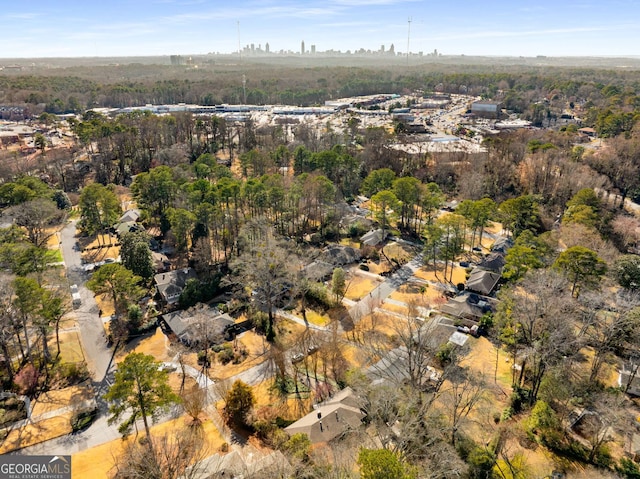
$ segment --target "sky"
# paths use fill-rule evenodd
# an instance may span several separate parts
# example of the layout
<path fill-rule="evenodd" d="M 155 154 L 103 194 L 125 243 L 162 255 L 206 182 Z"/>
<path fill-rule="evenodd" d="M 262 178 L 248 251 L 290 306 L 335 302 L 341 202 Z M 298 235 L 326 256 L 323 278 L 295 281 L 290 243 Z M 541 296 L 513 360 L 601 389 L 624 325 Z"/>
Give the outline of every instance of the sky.
<path fill-rule="evenodd" d="M 436 50 L 446 55 L 532 56 L 640 56 L 640 0 L 456 0 L 265 0 L 101 0 L 0 0 L 0 58 L 178 55 L 238 52 L 238 44 L 263 46 L 268 42 L 271 52 L 289 50 L 299 52 L 303 40 L 307 51 L 315 44 L 317 51 L 389 48 L 392 43 L 396 52 L 427 52 Z"/>

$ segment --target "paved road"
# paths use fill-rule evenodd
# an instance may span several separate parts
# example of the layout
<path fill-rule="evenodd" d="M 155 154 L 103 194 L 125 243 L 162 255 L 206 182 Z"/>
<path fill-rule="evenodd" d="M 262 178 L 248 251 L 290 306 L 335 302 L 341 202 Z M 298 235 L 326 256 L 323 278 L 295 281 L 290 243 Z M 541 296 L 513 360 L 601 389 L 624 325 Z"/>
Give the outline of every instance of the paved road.
<path fill-rule="evenodd" d="M 111 364 L 112 350 L 107 347 L 107 341 L 102 320 L 98 315 L 99 309 L 95 301 L 93 294 L 85 285 L 87 274 L 82 270 L 81 253 L 77 245 L 75 236 L 76 230 L 76 220 L 69 223 L 61 232 L 61 248 L 67 271 L 67 276 L 71 284 L 77 284 L 83 302 L 75 311 L 81 338 L 88 366 L 94 380 L 98 384 L 103 383 L 109 369 L 113 369 Z"/>
<path fill-rule="evenodd" d="M 423 264 L 423 256 L 421 252 L 383 282 L 377 286 L 366 296 L 348 309 L 352 319 L 356 321 L 370 313 L 403 284 L 410 279 L 413 275 Z"/>

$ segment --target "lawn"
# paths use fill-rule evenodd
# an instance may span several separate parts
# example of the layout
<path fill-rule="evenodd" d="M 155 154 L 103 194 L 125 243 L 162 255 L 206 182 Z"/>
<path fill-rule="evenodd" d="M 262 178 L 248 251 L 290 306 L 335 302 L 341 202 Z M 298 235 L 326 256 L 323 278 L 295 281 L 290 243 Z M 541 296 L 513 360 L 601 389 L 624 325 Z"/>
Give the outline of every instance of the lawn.
<path fill-rule="evenodd" d="M 295 398 L 295 393 L 291 393 L 286 396 L 279 395 L 273 388 L 273 380 L 268 380 L 252 387 L 256 402 L 254 408 L 258 413 L 267 414 L 265 408 L 269 409 L 268 414 L 290 420 L 296 420 L 308 413 L 311 409 L 312 400 L 308 394 L 303 393 L 300 398 Z"/>
<path fill-rule="evenodd" d="M 444 265 L 438 262 L 437 277 L 432 265 L 422 267 L 415 272 L 415 276 L 422 279 L 433 282 L 445 282 L 444 275 Z M 451 281 L 454 285 L 460 283 L 466 283 L 466 269 L 455 265 L 451 278 Z M 447 273 L 447 280 L 449 279 L 450 271 L 448 268 Z"/>
<path fill-rule="evenodd" d="M 72 411 L 65 414 L 41 421 L 35 424 L 31 423 L 21 428 L 10 431 L 5 440 L 0 445 L 0 454 L 5 454 L 14 450 L 26 447 L 68 434 L 72 431 L 70 421 L 73 415 Z"/>
<path fill-rule="evenodd" d="M 158 326 L 153 335 L 146 335 L 135 339 L 129 342 L 125 347 L 120 349 L 116 359 L 118 361 L 123 360 L 126 355 L 132 352 L 136 352 L 151 355 L 159 361 L 167 361 L 171 360 L 168 350 L 169 344 L 169 340 Z"/>
<path fill-rule="evenodd" d="M 83 351 L 78 332 L 72 331 L 74 332 L 69 332 L 61 333 L 60 336 L 61 361 L 64 363 L 77 363 L 85 361 L 85 357 Z M 50 351 L 56 351 L 55 335 L 52 335 L 49 342 Z"/>
<path fill-rule="evenodd" d="M 403 302 L 409 304 L 412 302 L 418 306 L 429 307 L 433 301 L 442 296 L 442 292 L 433 286 L 414 282 L 410 282 L 404 284 L 390 295 L 390 299 Z"/>
<path fill-rule="evenodd" d="M 348 282 L 348 286 L 345 297 L 354 301 L 357 301 L 371 292 L 381 282 L 369 276 L 362 275 L 355 273 Z"/>
<path fill-rule="evenodd" d="M 102 313 L 101 312 L 101 316 L 110 316 L 114 314 L 115 310 L 112 298 L 109 294 L 103 294 L 101 295 L 95 295 L 95 299 L 99 309 Z"/>
<path fill-rule="evenodd" d="M 52 411 L 74 404 L 78 404 L 85 400 L 92 399 L 95 395 L 91 388 L 81 385 L 76 385 L 66 388 L 57 390 L 53 390 L 40 394 L 38 398 L 32 404 L 32 417 L 36 418 L 42 414 Z"/>

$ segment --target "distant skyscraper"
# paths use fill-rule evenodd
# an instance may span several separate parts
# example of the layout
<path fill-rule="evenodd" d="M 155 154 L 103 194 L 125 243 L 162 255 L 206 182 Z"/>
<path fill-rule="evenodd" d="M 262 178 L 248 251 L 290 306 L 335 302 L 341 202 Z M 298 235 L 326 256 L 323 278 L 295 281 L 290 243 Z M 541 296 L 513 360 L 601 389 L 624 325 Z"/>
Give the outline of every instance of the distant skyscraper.
<path fill-rule="evenodd" d="M 395 53 L 395 48 L 393 43 L 392 43 L 389 48 L 389 54 L 390 54 L 394 55 Z"/>
<path fill-rule="evenodd" d="M 311 45 L 311 53 L 313 56 L 316 52 L 316 45 Z"/>
<path fill-rule="evenodd" d="M 268 53 L 270 52 L 270 47 L 268 41 L 265 45 L 265 52 Z"/>
<path fill-rule="evenodd" d="M 385 51 L 385 48 L 384 43 L 382 46 L 381 44 L 380 51 L 382 53 L 386 52 Z"/>
<path fill-rule="evenodd" d="M 300 54 L 303 55 L 305 54 L 305 44 L 304 39 L 301 43 L 301 49 Z"/>

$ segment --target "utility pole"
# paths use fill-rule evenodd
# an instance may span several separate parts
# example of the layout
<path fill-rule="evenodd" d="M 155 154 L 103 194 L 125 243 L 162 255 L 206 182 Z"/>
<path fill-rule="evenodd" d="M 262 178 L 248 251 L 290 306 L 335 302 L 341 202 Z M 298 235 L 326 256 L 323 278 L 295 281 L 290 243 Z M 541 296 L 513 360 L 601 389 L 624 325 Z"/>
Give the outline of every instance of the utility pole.
<path fill-rule="evenodd" d="M 410 29 L 412 21 L 412 17 L 409 17 L 408 20 L 408 28 L 407 47 L 407 66 L 409 65 L 410 45 Z"/>

